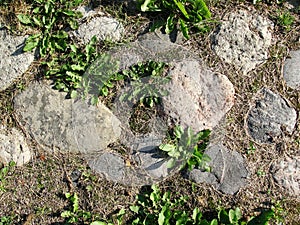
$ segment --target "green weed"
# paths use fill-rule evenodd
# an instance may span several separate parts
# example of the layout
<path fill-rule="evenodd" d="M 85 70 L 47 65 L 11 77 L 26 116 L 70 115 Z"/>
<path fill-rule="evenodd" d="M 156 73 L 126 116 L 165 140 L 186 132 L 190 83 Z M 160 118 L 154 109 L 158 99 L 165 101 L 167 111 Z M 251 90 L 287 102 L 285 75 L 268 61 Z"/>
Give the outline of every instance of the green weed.
<path fill-rule="evenodd" d="M 165 225 L 173 224 L 180 225 L 191 225 L 195 224 L 200 225 L 216 225 L 220 224 L 225 225 L 267 225 L 270 219 L 274 217 L 274 213 L 273 210 L 264 211 L 256 217 L 251 217 L 248 221 L 244 220 L 241 210 L 238 208 L 226 210 L 222 209 L 219 210 L 217 218 L 211 220 L 207 220 L 202 213 L 198 208 L 194 208 L 192 212 L 185 211 L 184 208 L 186 201 L 187 203 L 188 198 L 182 196 L 178 199 L 173 199 L 169 191 L 162 193 L 156 185 L 151 185 L 152 192 L 137 196 L 137 201 L 136 205 L 130 206 L 130 210 L 134 213 L 131 224 L 136 225 L 141 225 L 139 224 L 148 225 L 152 224 Z"/>
<path fill-rule="evenodd" d="M 184 130 L 181 126 L 176 126 L 173 133 L 174 139 L 169 140 L 168 143 L 160 144 L 159 149 L 165 152 L 171 157 L 167 163 L 168 168 L 172 168 L 176 165 L 180 165 L 181 170 L 187 165 L 189 170 L 191 170 L 195 167 L 204 168 L 208 170 L 207 163 L 210 159 L 207 155 L 203 154 L 208 144 L 210 132 L 209 130 L 205 130 L 201 131 L 196 134 L 195 135 L 190 127 Z"/>
<path fill-rule="evenodd" d="M 0 225 L 12 225 L 13 223 L 14 216 L 1 216 L 0 219 Z"/>
<path fill-rule="evenodd" d="M 211 19 L 211 14 L 204 0 L 139 0 L 139 7 L 142 12 L 159 12 L 166 13 L 168 16 L 164 23 L 165 27 L 165 32 L 168 34 L 172 32 L 175 28 L 179 27 L 185 38 L 188 39 L 190 38 L 189 34 L 191 29 L 193 29 L 199 32 L 205 32 L 209 30 L 205 20 Z"/>
<path fill-rule="evenodd" d="M 291 30 L 291 26 L 292 26 L 295 20 L 295 17 L 293 16 L 287 11 L 281 12 L 283 11 L 277 11 L 277 16 L 276 18 L 277 24 L 281 26 L 287 31 Z"/>
<path fill-rule="evenodd" d="M 4 192 L 6 191 L 6 187 L 5 187 L 7 183 L 6 180 L 7 177 L 9 173 L 13 168 L 16 164 L 14 161 L 10 161 L 8 165 L 3 167 L 3 168 L 0 169 L 0 192 Z"/>

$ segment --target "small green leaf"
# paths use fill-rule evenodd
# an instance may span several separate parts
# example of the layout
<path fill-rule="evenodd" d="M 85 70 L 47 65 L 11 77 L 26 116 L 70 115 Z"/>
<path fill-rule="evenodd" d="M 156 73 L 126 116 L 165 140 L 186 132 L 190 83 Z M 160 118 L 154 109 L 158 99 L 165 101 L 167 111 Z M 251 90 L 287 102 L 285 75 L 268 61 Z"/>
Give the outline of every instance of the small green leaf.
<path fill-rule="evenodd" d="M 179 1 L 175 0 L 173 0 L 174 2 L 186 18 L 189 19 L 189 16 L 186 10 L 184 5 Z"/>
<path fill-rule="evenodd" d="M 74 214 L 70 211 L 65 211 L 61 213 L 61 217 L 66 218 L 70 217 Z"/>
<path fill-rule="evenodd" d="M 26 24 L 31 24 L 31 20 L 29 16 L 24 14 L 21 14 L 17 15 L 18 20 L 22 23 L 28 25 Z"/>
<path fill-rule="evenodd" d="M 184 20 L 180 19 L 180 28 L 183 34 L 186 39 L 189 39 L 190 37 L 188 33 L 188 28 Z"/>
<path fill-rule="evenodd" d="M 151 0 L 145 0 L 145 1 L 141 6 L 141 11 L 144 12 L 148 11 L 149 10 L 148 6 L 151 2 Z"/>
<path fill-rule="evenodd" d="M 42 27 L 42 22 L 39 18 L 35 17 L 33 17 L 33 20 L 36 25 L 40 27 Z"/>
<path fill-rule="evenodd" d="M 36 34 L 38 35 L 32 35 L 29 37 L 27 39 L 25 43 L 25 45 L 23 49 L 24 52 L 30 51 L 34 49 L 34 48 L 38 46 L 39 42 L 39 40 L 40 34 Z"/>
<path fill-rule="evenodd" d="M 74 16 L 77 14 L 73 11 L 69 10 L 66 10 L 62 12 L 64 14 L 70 16 Z"/>
<path fill-rule="evenodd" d="M 176 163 L 176 159 L 172 158 L 170 158 L 167 163 L 167 168 L 169 168 L 169 169 L 174 167 Z"/>
<path fill-rule="evenodd" d="M 173 31 L 175 26 L 174 21 L 174 15 L 172 14 L 167 18 L 167 22 L 165 30 L 166 33 L 169 34 Z"/>
<path fill-rule="evenodd" d="M 218 225 L 218 223 L 217 219 L 213 219 L 210 224 L 211 225 Z"/>
<path fill-rule="evenodd" d="M 80 65 L 71 65 L 71 69 L 77 71 L 84 71 L 85 69 L 85 67 Z"/>
<path fill-rule="evenodd" d="M 132 212 L 138 213 L 139 212 L 139 208 L 141 207 L 138 206 L 131 206 L 129 207 Z"/>
<path fill-rule="evenodd" d="M 36 14 L 40 12 L 40 7 L 36 7 L 33 11 L 33 13 L 37 13 Z"/>
<path fill-rule="evenodd" d="M 99 100 L 98 96 L 93 96 L 91 99 L 91 104 L 93 105 L 97 105 L 99 101 Z"/>
<path fill-rule="evenodd" d="M 174 151 L 176 149 L 176 145 L 170 144 L 161 144 L 159 147 L 159 149 L 163 150 L 161 151 L 169 152 Z"/>
<path fill-rule="evenodd" d="M 70 94 L 70 96 L 72 99 L 76 98 L 78 93 L 77 92 L 76 90 L 72 90 Z"/>

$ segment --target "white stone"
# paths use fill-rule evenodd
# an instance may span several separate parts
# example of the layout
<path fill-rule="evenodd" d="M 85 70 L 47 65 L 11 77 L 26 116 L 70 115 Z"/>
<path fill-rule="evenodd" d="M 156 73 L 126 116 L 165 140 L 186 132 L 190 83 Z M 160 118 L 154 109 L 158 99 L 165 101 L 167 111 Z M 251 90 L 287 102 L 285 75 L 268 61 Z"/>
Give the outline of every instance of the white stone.
<path fill-rule="evenodd" d="M 226 62 L 234 65 L 245 74 L 254 69 L 258 65 L 266 61 L 268 57 L 267 49 L 271 45 L 272 37 L 271 31 L 273 28 L 272 22 L 254 12 L 253 14 L 245 10 L 241 10 L 227 15 L 218 30 L 214 33 L 212 47 L 216 54 Z"/>
<path fill-rule="evenodd" d="M 6 128 L 0 128 L 0 161 L 3 161 L 4 164 L 8 164 L 11 160 L 15 162 L 17 166 L 21 166 L 30 161 L 31 157 L 31 153 L 29 149 L 25 139 L 21 132 L 14 128 L 10 129 Z"/>
<path fill-rule="evenodd" d="M 2 91 L 9 87 L 13 82 L 17 78 L 21 76 L 27 70 L 34 59 L 34 55 L 32 52 L 28 52 L 24 53 L 22 49 L 23 49 L 26 38 L 26 36 L 15 36 L 10 34 L 4 29 L 0 29 L 0 91 Z"/>
<path fill-rule="evenodd" d="M 116 19 L 111 17 L 102 16 L 100 17 L 96 17 L 91 19 L 89 22 L 81 24 L 77 30 L 72 33 L 78 38 L 82 40 L 84 44 L 86 44 L 90 41 L 93 36 L 97 36 L 97 40 L 105 41 L 103 40 L 113 41 L 115 42 L 120 41 L 124 33 L 124 28 L 122 24 L 117 20 Z"/>

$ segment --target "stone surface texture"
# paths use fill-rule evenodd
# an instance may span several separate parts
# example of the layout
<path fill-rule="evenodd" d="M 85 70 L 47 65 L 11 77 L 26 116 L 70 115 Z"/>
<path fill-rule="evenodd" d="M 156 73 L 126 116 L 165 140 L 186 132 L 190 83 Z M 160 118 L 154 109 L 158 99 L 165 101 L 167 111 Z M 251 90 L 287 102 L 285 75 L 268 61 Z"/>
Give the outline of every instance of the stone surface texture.
<path fill-rule="evenodd" d="M 285 132 L 291 133 L 295 126 L 297 118 L 297 114 L 294 108 L 290 107 L 285 99 L 279 95 L 266 88 L 262 88 L 258 93 L 254 105 L 250 109 L 246 118 L 246 129 L 249 135 L 256 141 L 262 143 L 272 143 L 273 139 L 281 135 Z"/>
<path fill-rule="evenodd" d="M 111 57 L 110 61 L 112 65 L 118 65 L 116 70 L 124 70 L 135 64 L 151 60 L 164 62 L 169 65 L 168 75 L 172 78 L 171 82 L 163 86 L 164 90 L 168 91 L 170 95 L 162 96 L 164 114 L 180 123 L 184 127 L 191 126 L 194 131 L 199 131 L 203 129 L 212 129 L 230 109 L 234 103 L 234 87 L 227 77 L 221 74 L 214 73 L 204 66 L 201 60 L 191 51 L 154 34 L 150 34 L 140 38 L 138 41 L 121 46 L 113 49 L 108 53 Z M 131 173 L 131 181 L 146 184 L 145 182 L 152 182 L 164 179 L 179 168 L 168 169 L 166 165 L 168 158 L 159 154 L 157 148 L 166 135 L 168 125 L 163 119 L 155 118 L 151 125 L 151 129 L 150 133 L 143 135 L 136 135 L 130 130 L 129 119 L 133 111 L 134 104 L 116 99 L 112 108 L 114 114 L 121 122 L 122 130 L 120 140 L 123 145 L 130 149 L 132 158 L 137 166 L 129 172 L 124 173 L 124 166 L 116 173 L 124 178 L 111 176 L 111 180 L 127 181 L 130 179 L 127 173 Z M 108 178 L 111 170 L 102 163 L 105 157 L 100 155 L 92 160 L 90 166 L 96 171 L 105 174 Z M 101 61 L 96 60 L 86 72 L 85 76 L 101 73 Z M 109 155 L 110 161 L 116 161 L 121 160 L 120 155 Z"/>
<path fill-rule="evenodd" d="M 276 182 L 288 191 L 288 193 L 297 197 L 300 198 L 300 157 L 298 156 L 291 158 L 287 158 L 283 160 L 277 162 L 272 165 L 272 170 L 273 176 Z"/>
<path fill-rule="evenodd" d="M 0 29 L 0 69 L 1 73 L 0 80 L 0 91 L 2 91 L 12 84 L 15 79 L 21 76 L 27 70 L 34 59 L 34 54 L 30 52 L 23 53 L 23 49 L 26 38 L 26 36 L 16 36 L 9 34 L 9 32 L 3 28 L 4 29 Z"/>
<path fill-rule="evenodd" d="M 256 13 L 251 13 L 245 10 L 240 10 L 236 12 L 231 12 L 225 16 L 224 20 L 217 31 L 215 33 L 212 38 L 212 47 L 216 54 L 226 62 L 234 65 L 245 74 L 254 69 L 258 65 L 266 61 L 268 57 L 267 49 L 271 45 L 272 37 L 271 31 L 273 26 L 272 22 Z"/>
<path fill-rule="evenodd" d="M 14 128 L 9 129 L 9 128 L 0 127 L 0 162 L 7 164 L 11 161 L 15 162 L 17 166 L 21 166 L 25 164 L 30 161 L 31 157 L 31 153 L 26 142 L 25 138 L 21 132 Z"/>
<path fill-rule="evenodd" d="M 203 183 L 203 182 L 211 184 L 218 190 L 219 190 L 226 194 L 234 194 L 239 191 L 240 188 L 246 186 L 246 179 L 248 175 L 248 170 L 247 170 L 245 161 L 242 156 L 238 153 L 233 151 L 229 151 L 226 147 L 221 144 L 217 144 L 215 145 L 210 145 L 205 152 L 211 159 L 208 163 L 212 170 L 209 172 L 203 171 L 199 169 L 193 169 L 189 174 L 189 178 L 194 181 L 198 183 Z"/>
<path fill-rule="evenodd" d="M 287 86 L 297 90 L 300 90 L 300 50 L 296 50 L 298 51 L 291 51 L 290 54 L 290 58 L 287 58 L 285 62 L 284 63 L 283 71 L 284 79 L 286 82 Z"/>
<path fill-rule="evenodd" d="M 62 151 L 70 151 L 88 153 L 101 150 L 106 148 L 108 144 L 115 141 L 119 136 L 121 131 L 119 127 L 120 123 L 118 120 L 104 105 L 100 104 L 96 107 L 88 104 L 80 99 L 76 101 L 64 98 L 66 94 L 53 89 L 48 85 L 40 84 L 36 82 L 32 84 L 24 91 L 15 98 L 15 109 L 21 120 L 23 125 L 35 138 L 39 143 L 45 146 L 58 148 Z"/>
<path fill-rule="evenodd" d="M 75 37 L 83 41 L 84 44 L 86 44 L 90 41 L 93 36 L 96 36 L 98 41 L 100 40 L 102 41 L 107 40 L 116 42 L 121 40 L 122 37 L 124 33 L 124 28 L 122 24 L 117 20 L 115 18 L 104 16 L 99 16 L 93 18 L 89 21 L 80 25 L 78 29 L 72 33 L 76 36 Z M 92 14 L 92 12 L 89 13 Z"/>

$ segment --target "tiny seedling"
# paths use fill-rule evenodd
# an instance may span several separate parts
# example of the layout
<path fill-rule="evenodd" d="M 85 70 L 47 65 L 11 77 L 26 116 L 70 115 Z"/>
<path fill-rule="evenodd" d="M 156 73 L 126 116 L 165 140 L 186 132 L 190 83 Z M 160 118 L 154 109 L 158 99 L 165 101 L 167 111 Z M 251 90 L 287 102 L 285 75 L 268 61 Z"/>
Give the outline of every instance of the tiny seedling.
<path fill-rule="evenodd" d="M 253 154 L 255 153 L 256 149 L 253 142 L 250 142 L 249 144 L 249 148 L 247 148 L 247 153 L 248 155 Z"/>
<path fill-rule="evenodd" d="M 289 11 L 283 11 L 285 12 L 278 11 L 277 14 L 277 24 L 281 26 L 287 31 L 289 31 L 290 30 L 292 25 L 293 25 L 295 18 L 295 17 L 291 15 Z"/>
<path fill-rule="evenodd" d="M 204 130 L 194 134 L 191 128 L 189 127 L 184 130 L 181 126 L 176 126 L 173 133 L 174 139 L 169 140 L 168 143 L 164 143 L 159 146 L 160 150 L 166 152 L 170 158 L 167 164 L 168 168 L 172 168 L 177 165 L 180 165 L 180 169 L 182 169 L 187 165 L 189 170 L 191 170 L 195 167 L 210 169 L 207 166 L 207 162 L 211 159 L 207 155 L 203 154 L 208 144 L 210 132 L 209 130 Z"/>

